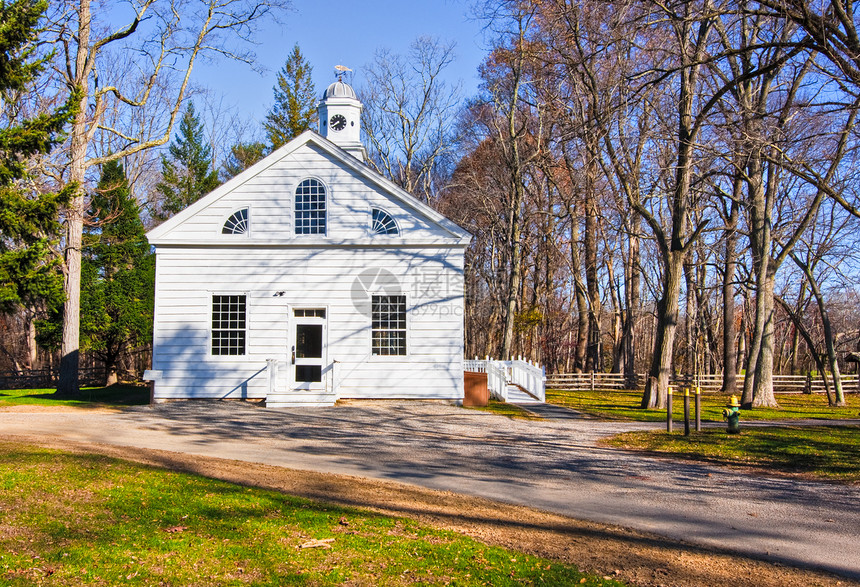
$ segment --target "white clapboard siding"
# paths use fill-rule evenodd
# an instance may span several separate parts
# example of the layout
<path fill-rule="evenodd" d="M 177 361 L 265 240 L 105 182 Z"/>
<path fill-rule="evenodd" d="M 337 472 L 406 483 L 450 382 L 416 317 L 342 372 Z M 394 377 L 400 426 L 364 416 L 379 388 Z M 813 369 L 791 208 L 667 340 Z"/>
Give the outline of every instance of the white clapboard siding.
<path fill-rule="evenodd" d="M 411 239 L 443 238 L 451 235 L 430 219 L 417 214 L 398 199 L 379 191 L 378 187 L 363 178 L 355 176 L 351 170 L 339 164 L 331 154 L 307 144 L 285 154 L 255 176 L 235 186 L 201 209 L 177 223 L 170 232 L 170 236 L 177 236 L 184 241 L 195 241 L 209 243 L 234 243 L 238 240 L 259 241 L 292 241 L 303 238 L 294 234 L 293 208 L 296 186 L 306 178 L 317 178 L 327 187 L 327 223 L 328 235 L 335 235 L 339 239 L 374 239 L 378 241 L 397 242 L 398 238 L 371 234 L 371 211 L 373 207 L 382 208 L 394 217 L 403 235 Z M 222 235 L 221 230 L 227 218 L 235 211 L 245 207 L 249 207 L 250 233 L 242 236 Z"/>
<path fill-rule="evenodd" d="M 326 333 L 327 341 L 326 362 L 338 361 L 335 374 L 338 396 L 343 397 L 459 399 L 462 395 L 463 310 L 462 250 L 416 250 L 414 255 L 382 249 L 355 250 L 323 249 L 312 252 L 295 248 L 258 250 L 253 248 L 160 247 L 157 268 L 155 348 L 152 368 L 164 371 L 166 376 L 156 383 L 156 398 L 264 398 L 268 388 L 265 373 L 261 374 L 268 358 L 280 361 L 277 385 L 282 388 L 288 385 L 292 307 L 323 307 L 327 308 Z M 407 357 L 375 357 L 370 354 L 371 320 L 355 308 L 352 289 L 357 276 L 367 268 L 382 268 L 394 275 L 407 299 Z M 247 354 L 241 357 L 210 356 L 211 298 L 212 294 L 246 293 L 247 297 Z M 443 283 L 427 288 L 427 278 Z"/>

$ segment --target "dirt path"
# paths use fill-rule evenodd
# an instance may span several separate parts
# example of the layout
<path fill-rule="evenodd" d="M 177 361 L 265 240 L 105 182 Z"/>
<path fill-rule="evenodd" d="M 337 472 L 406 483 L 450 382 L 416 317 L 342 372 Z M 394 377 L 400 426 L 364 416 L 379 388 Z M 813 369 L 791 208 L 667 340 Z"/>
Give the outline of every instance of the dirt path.
<path fill-rule="evenodd" d="M 573 564 L 582 569 L 642 586 L 722 586 L 751 585 L 774 586 L 845 585 L 860 584 L 826 574 L 743 558 L 615 526 L 582 521 L 529 508 L 495 502 L 480 498 L 387 481 L 293 469 L 261 464 L 157 450 L 83 442 L 62 441 L 50 436 L 3 435 L 0 439 L 79 452 L 90 452 L 247 485 L 265 488 L 339 505 L 363 508 L 389 515 L 408 517 L 466 534 L 488 544 L 498 545 Z"/>

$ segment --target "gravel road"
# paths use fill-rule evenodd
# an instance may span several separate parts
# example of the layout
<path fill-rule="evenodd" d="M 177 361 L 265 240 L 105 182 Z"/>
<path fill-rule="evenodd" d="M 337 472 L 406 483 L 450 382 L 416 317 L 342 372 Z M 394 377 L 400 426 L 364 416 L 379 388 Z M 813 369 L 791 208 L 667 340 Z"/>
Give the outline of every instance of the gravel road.
<path fill-rule="evenodd" d="M 228 402 L 180 402 L 120 410 L 0 411 L 0 430 L 5 435 L 45 435 L 75 441 L 157 449 L 402 482 L 534 507 L 576 518 L 620 525 L 696 544 L 731 550 L 768 561 L 826 570 L 860 581 L 860 487 L 757 476 L 714 466 L 658 459 L 596 446 L 600 438 L 623 431 L 658 426 L 653 424 L 572 419 L 521 421 L 433 402 L 356 402 L 325 409 L 267 410 L 252 404 Z"/>

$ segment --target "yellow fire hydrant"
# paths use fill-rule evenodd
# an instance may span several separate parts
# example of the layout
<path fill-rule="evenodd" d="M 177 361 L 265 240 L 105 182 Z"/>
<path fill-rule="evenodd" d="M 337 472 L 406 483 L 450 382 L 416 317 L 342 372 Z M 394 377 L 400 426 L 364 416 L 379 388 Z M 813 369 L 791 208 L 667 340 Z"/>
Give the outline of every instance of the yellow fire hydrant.
<path fill-rule="evenodd" d="M 723 410 L 722 413 L 724 418 L 727 422 L 727 432 L 731 434 L 736 434 L 740 432 L 739 424 L 740 408 L 740 404 L 736 395 L 732 395 L 729 402 Z"/>

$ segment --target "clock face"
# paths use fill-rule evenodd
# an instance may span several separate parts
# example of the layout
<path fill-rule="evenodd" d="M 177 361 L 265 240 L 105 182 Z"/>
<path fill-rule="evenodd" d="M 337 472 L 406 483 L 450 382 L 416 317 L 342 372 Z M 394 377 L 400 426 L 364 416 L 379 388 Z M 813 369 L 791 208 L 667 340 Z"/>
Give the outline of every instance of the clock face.
<path fill-rule="evenodd" d="M 335 114 L 330 120 L 330 127 L 334 130 L 338 131 L 343 130 L 346 126 L 347 121 L 345 117 L 340 114 Z"/>

